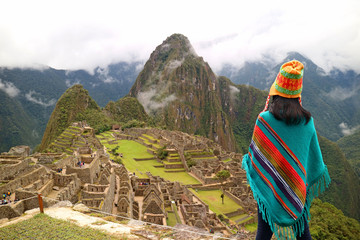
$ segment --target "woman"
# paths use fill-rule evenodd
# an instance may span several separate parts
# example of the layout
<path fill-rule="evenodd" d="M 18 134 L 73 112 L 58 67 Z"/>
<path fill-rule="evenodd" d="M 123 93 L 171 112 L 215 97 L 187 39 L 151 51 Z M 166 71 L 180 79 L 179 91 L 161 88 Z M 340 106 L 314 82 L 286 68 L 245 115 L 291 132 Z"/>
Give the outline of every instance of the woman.
<path fill-rule="evenodd" d="M 259 115 L 256 122 L 251 143 L 249 149 L 249 153 L 244 156 L 242 164 L 247 173 L 247 178 L 258 205 L 258 229 L 256 239 L 266 240 L 271 238 L 274 232 L 277 239 L 311 239 L 308 226 L 310 205 L 313 198 L 325 189 L 330 182 L 327 168 L 323 161 L 313 120 L 310 113 L 301 106 L 301 93 L 303 84 L 303 63 L 294 60 L 283 64 L 271 88 L 264 110 Z M 272 101 L 268 111 L 269 100 L 272 95 Z"/>

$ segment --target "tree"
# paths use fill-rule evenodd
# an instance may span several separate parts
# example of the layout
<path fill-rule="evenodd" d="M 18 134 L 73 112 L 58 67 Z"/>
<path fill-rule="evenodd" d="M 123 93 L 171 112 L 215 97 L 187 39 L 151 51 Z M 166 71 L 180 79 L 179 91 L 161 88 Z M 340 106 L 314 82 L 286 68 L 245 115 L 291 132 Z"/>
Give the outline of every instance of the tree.
<path fill-rule="evenodd" d="M 166 151 L 166 146 L 162 146 L 164 147 L 158 149 L 157 152 L 157 157 L 162 160 L 164 160 L 168 155 L 168 151 Z"/>
<path fill-rule="evenodd" d="M 116 148 L 111 149 L 111 153 L 115 156 L 118 156 L 120 154 L 116 152 L 118 150 L 119 146 L 114 147 Z"/>
<path fill-rule="evenodd" d="M 216 178 L 220 180 L 223 185 L 223 182 L 227 180 L 230 176 L 230 172 L 227 170 L 222 170 L 216 173 Z"/>

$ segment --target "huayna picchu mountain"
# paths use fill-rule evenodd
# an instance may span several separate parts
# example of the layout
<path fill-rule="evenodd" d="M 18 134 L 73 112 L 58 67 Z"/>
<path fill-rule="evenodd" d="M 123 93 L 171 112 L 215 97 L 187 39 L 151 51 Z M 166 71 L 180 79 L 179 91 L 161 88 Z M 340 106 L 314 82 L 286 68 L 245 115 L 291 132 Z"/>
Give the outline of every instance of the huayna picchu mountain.
<path fill-rule="evenodd" d="M 174 34 L 169 37 L 160 45 L 155 50 L 152 54 L 137 78 L 135 83 L 131 89 L 129 95 L 137 98 L 149 115 L 155 118 L 155 121 L 171 130 L 178 130 L 193 134 L 205 136 L 217 142 L 227 149 L 232 150 L 236 150 L 235 138 L 226 113 L 222 109 L 219 85 L 219 80 L 210 67 L 203 59 L 196 54 L 188 39 L 184 36 L 180 34 Z"/>
<path fill-rule="evenodd" d="M 102 112 L 100 108 L 94 100 L 89 96 L 88 91 L 84 89 L 82 85 L 77 84 L 66 90 L 66 91 L 60 98 L 57 102 L 54 110 L 51 115 L 49 120 L 44 134 L 42 140 L 41 144 L 38 150 L 42 151 L 46 149 L 51 142 L 53 141 L 73 122 L 84 120 L 86 120 L 91 124 L 95 126 L 102 125 L 110 125 L 111 120 L 105 116 Z"/>
<path fill-rule="evenodd" d="M 148 122 L 149 118 L 143 107 L 136 98 L 130 97 L 123 97 L 116 101 L 117 102 L 110 101 L 103 110 L 103 111 L 107 116 L 116 121 L 124 123 L 128 122 L 132 120 L 136 120 L 142 122 Z"/>
<path fill-rule="evenodd" d="M 125 125 L 129 122 L 135 126 L 140 123 L 146 123 L 148 120 L 148 116 L 143 107 L 136 98 L 126 97 L 122 98 L 115 102 L 111 101 L 107 104 L 105 108 L 101 109 L 97 104 L 90 96 L 87 90 L 81 85 L 77 84 L 66 90 L 66 91 L 59 99 L 53 112 L 52 113 L 48 123 L 40 145 L 38 150 L 43 151 L 48 147 L 50 143 L 54 141 L 64 130 L 70 126 L 72 122 L 83 121 L 85 120 L 89 125 L 93 127 L 96 133 L 109 130 L 114 123 Z"/>

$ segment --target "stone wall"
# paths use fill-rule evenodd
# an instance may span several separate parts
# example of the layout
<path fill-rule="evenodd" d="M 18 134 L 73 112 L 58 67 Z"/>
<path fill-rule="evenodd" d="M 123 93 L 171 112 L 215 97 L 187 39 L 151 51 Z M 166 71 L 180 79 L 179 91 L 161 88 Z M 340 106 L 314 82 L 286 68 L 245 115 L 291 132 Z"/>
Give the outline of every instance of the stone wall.
<path fill-rule="evenodd" d="M 21 145 L 19 146 L 15 146 L 10 148 L 9 152 L 5 152 L 1 154 L 5 155 L 11 155 L 21 157 L 28 157 L 30 154 L 30 148 L 29 146 Z"/>
<path fill-rule="evenodd" d="M 22 176 L 20 176 L 4 185 L 0 186 L 0 193 L 5 192 L 6 192 L 9 190 L 14 193 L 16 189 L 27 186 L 31 184 L 40 178 L 40 176 L 41 176 L 47 173 L 45 167 L 41 166 L 39 167 L 38 167 L 29 173 Z"/>
<path fill-rule="evenodd" d="M 24 203 L 21 201 L 18 202 L 14 204 L 0 205 L 0 219 L 4 218 L 8 218 L 9 219 L 21 216 L 24 211 Z"/>
<path fill-rule="evenodd" d="M 167 169 L 172 169 L 183 168 L 184 167 L 182 163 L 180 164 L 164 164 L 164 168 Z"/>
<path fill-rule="evenodd" d="M 44 196 L 46 196 L 51 192 L 54 185 L 54 181 L 53 179 L 49 179 L 43 186 L 39 191 L 39 193 L 40 193 Z"/>
<path fill-rule="evenodd" d="M 69 174 L 76 173 L 77 175 L 83 183 L 94 183 L 98 176 L 100 171 L 100 159 L 98 155 L 92 160 L 92 162 L 86 166 L 81 168 L 79 167 L 74 167 L 67 165 L 66 169 L 66 173 Z"/>
<path fill-rule="evenodd" d="M 230 218 L 236 216 L 241 215 L 247 212 L 244 211 L 244 209 L 240 209 L 240 208 L 237 210 L 232 212 L 226 213 L 225 212 L 226 217 Z"/>
<path fill-rule="evenodd" d="M 23 202 L 23 211 L 25 211 L 39 207 L 39 201 L 36 193 L 20 189 L 19 189 L 15 191 L 15 195 L 19 200 Z M 46 207 L 45 202 L 44 203 L 44 207 Z M 33 197 L 35 198 L 32 198 Z M 32 199 L 29 199 L 30 198 Z"/>
<path fill-rule="evenodd" d="M 116 178 L 114 170 L 112 168 L 109 181 L 110 183 L 108 188 L 106 192 L 105 190 L 105 196 L 103 204 L 101 210 L 105 212 L 111 213 L 112 212 L 115 195 L 115 192 Z"/>
<path fill-rule="evenodd" d="M 80 191 L 81 186 L 81 182 L 79 178 L 78 179 L 76 174 L 73 174 L 65 175 L 57 173 L 54 173 L 54 184 L 57 186 L 65 187 L 64 188 L 60 190 L 56 197 L 56 199 L 61 201 L 68 200 L 72 202 L 73 203 L 77 201 L 78 199 L 77 193 Z"/>
<path fill-rule="evenodd" d="M 62 168 L 62 169 L 66 167 L 64 166 L 71 164 L 72 160 L 73 162 L 73 157 L 71 156 L 67 157 L 65 157 L 60 159 L 55 162 L 54 161 L 51 165 L 47 166 L 51 168 L 51 169 L 56 171 L 57 169 Z"/>
<path fill-rule="evenodd" d="M 79 147 L 77 150 L 78 153 L 81 154 L 92 154 L 92 149 L 89 147 Z"/>
<path fill-rule="evenodd" d="M 20 172 L 24 170 L 29 164 L 31 161 L 30 159 L 18 160 L 12 160 L 0 159 L 0 180 L 10 180 Z"/>

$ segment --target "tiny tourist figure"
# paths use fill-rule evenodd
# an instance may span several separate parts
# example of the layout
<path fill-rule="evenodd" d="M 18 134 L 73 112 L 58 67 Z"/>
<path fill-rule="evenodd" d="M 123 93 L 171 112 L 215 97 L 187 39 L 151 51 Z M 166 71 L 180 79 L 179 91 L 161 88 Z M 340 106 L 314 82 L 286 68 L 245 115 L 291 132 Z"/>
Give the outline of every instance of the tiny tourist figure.
<path fill-rule="evenodd" d="M 222 192 L 221 196 L 222 200 L 222 204 L 224 204 L 224 194 Z"/>
<path fill-rule="evenodd" d="M 282 65 L 280 70 L 272 86 L 264 109 L 257 118 L 248 154 L 243 157 L 242 167 L 246 170 L 248 182 L 253 192 L 254 197 L 258 205 L 258 227 L 256 239 L 266 240 L 271 238 L 273 234 L 279 239 L 311 239 L 308 225 L 310 205 L 314 198 L 330 184 L 330 178 L 326 165 L 324 164 L 318 141 L 313 119 L 310 113 L 301 106 L 301 94 L 303 86 L 303 75 L 304 67 L 301 62 L 294 60 Z M 269 106 L 270 97 L 271 101 Z"/>

